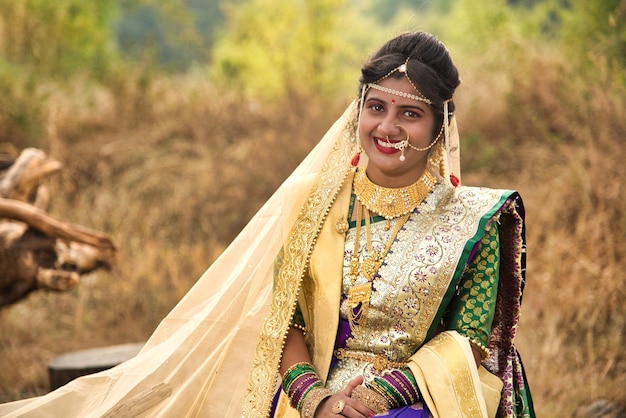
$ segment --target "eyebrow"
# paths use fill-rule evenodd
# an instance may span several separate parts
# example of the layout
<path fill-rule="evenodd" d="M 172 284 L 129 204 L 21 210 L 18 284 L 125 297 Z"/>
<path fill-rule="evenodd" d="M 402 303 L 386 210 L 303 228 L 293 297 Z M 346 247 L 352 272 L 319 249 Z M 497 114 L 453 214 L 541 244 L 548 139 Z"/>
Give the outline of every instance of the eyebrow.
<path fill-rule="evenodd" d="M 417 100 L 415 104 L 397 104 L 398 107 L 404 109 L 410 108 L 411 109 L 417 109 L 422 112 L 426 111 L 423 106 L 429 106 L 425 102 L 422 106 L 422 103 L 418 101 Z M 374 95 L 365 99 L 365 102 L 372 100 L 378 101 L 386 104 L 390 102 L 388 101 Z"/>

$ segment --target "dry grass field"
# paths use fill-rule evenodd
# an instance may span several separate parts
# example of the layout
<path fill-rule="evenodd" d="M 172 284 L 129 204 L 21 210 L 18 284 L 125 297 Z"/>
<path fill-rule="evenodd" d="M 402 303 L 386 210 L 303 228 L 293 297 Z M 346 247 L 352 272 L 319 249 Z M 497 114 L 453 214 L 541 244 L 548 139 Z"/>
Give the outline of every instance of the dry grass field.
<path fill-rule="evenodd" d="M 274 104 L 250 103 L 213 89 L 206 81 L 190 76 L 177 79 L 155 79 L 145 91 L 136 90 L 130 76 L 127 84 L 91 90 L 77 84 L 73 90 L 50 93 L 44 105 L 46 126 L 39 145 L 66 166 L 49 185 L 53 192 L 51 213 L 66 220 L 110 233 L 120 249 L 115 269 L 86 277 L 75 290 L 64 294 L 38 293 L 0 313 L 0 401 L 9 401 L 47 392 L 47 361 L 67 351 L 113 344 L 144 341 L 160 321 L 322 135 L 346 105 L 347 99 L 334 102 L 318 98 L 302 98 Z M 519 72 L 496 83 L 486 82 L 483 73 L 468 68 L 457 100 L 459 124 L 462 135 L 463 183 L 519 190 L 526 201 L 528 256 L 527 282 L 518 341 L 540 417 L 570 417 L 580 407 L 600 398 L 626 405 L 626 313 L 624 287 L 626 283 L 626 202 L 623 182 L 626 177 L 626 94 L 607 80 L 590 82 L 583 74 L 565 69 L 562 62 L 537 55 L 519 64 Z M 22 144 L 0 144 L 0 151 L 17 152 Z"/>

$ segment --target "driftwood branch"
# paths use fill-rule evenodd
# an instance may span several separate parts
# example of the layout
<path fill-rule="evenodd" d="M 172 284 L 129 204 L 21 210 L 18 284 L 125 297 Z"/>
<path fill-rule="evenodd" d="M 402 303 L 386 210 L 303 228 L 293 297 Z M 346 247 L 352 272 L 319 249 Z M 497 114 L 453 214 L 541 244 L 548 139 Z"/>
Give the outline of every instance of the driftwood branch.
<path fill-rule="evenodd" d="M 31 227 L 49 236 L 70 241 L 75 241 L 91 245 L 103 250 L 115 250 L 115 246 L 107 234 L 84 227 L 63 222 L 49 215 L 42 210 L 26 203 L 11 199 L 0 199 L 0 218 L 6 218 L 23 222 L 27 224 Z"/>
<path fill-rule="evenodd" d="M 15 303 L 37 289 L 64 291 L 76 286 L 80 280 L 80 276 L 98 269 L 111 267 L 114 261 L 116 248 L 108 234 L 59 220 L 45 212 L 50 195 L 42 183 L 44 178 L 58 171 L 62 167 L 59 162 L 49 157 L 41 150 L 30 148 L 23 151 L 17 159 L 11 162 L 3 158 L 0 168 L 0 307 Z"/>
<path fill-rule="evenodd" d="M 46 156 L 44 152 L 38 149 L 32 148 L 26 148 L 15 161 L 0 178 L 0 197 L 13 199 L 28 202 L 35 202 L 37 197 L 37 190 L 42 179 L 60 170 L 63 165 L 59 162 Z"/>

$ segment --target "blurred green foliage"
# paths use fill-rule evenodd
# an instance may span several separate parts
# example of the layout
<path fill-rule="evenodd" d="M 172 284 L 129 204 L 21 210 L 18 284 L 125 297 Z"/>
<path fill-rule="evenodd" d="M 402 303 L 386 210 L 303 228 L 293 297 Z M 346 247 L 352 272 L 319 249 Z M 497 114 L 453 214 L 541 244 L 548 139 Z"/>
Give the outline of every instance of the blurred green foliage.
<path fill-rule="evenodd" d="M 27 71 L 36 72 L 37 78 L 53 75 L 57 77 L 69 76 L 79 71 L 87 69 L 97 71 L 107 65 L 115 55 L 110 30 L 110 22 L 115 16 L 117 9 L 115 2 L 109 1 L 57 0 L 53 2 L 42 0 L 0 0 L 1 31 L 0 36 L 1 43 L 0 58 Z"/>
<path fill-rule="evenodd" d="M 280 0 L 250 0 L 224 6 L 226 20 L 213 52 L 213 72 L 218 84 L 241 91 L 248 96 L 260 96 L 266 99 L 275 99 L 290 95 L 301 95 L 315 91 L 322 95 L 337 91 L 344 81 L 340 71 L 352 64 L 356 46 L 342 35 L 346 32 L 346 19 L 350 20 L 354 17 L 346 0 L 302 0 L 287 2 Z"/>
<path fill-rule="evenodd" d="M 620 84 L 626 84 L 626 17 L 626 3 L 622 0 L 569 0 L 569 7 L 557 9 L 558 14 L 561 20 L 558 33 L 559 37 L 568 50 L 576 51 L 591 67 L 598 65 L 608 65 L 610 74 L 618 77 Z"/>
<path fill-rule="evenodd" d="M 169 1 L 165 2 L 125 0 L 121 5 L 121 12 L 114 25 L 116 43 L 123 57 L 132 61 L 148 61 L 161 68 L 170 71 L 183 72 L 195 65 L 203 65 L 207 63 L 208 53 L 214 41 L 215 28 L 224 20 L 218 0 L 189 0 L 183 3 Z"/>

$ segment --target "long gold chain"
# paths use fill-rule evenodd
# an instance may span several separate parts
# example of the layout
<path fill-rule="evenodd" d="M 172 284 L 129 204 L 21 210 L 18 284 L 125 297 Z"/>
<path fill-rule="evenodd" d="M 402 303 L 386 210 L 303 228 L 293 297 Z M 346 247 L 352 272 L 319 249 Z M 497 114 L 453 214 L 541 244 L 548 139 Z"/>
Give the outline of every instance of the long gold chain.
<path fill-rule="evenodd" d="M 395 240 L 398 233 L 403 226 L 408 220 L 411 214 L 408 213 L 397 220 L 397 222 L 385 247 L 382 252 L 376 251 L 373 248 L 371 237 L 371 228 L 369 220 L 369 215 L 366 219 L 366 234 L 368 255 L 364 260 L 361 267 L 361 271 L 363 275 L 368 281 L 372 281 Z"/>
<path fill-rule="evenodd" d="M 426 197 L 430 193 L 437 181 L 427 168 L 421 177 L 414 183 L 404 188 L 388 188 L 377 185 L 370 181 L 364 169 L 357 169 L 353 184 L 355 194 L 357 199 L 356 206 L 356 234 L 353 253 L 349 268 L 349 276 L 351 287 L 347 296 L 348 318 L 352 332 L 357 333 L 367 322 L 373 280 L 377 273 L 403 225 L 407 222 L 412 212 Z M 373 249 L 371 237 L 370 210 L 388 220 L 385 229 L 389 230 L 392 219 L 399 218 L 384 249 L 380 252 Z M 359 260 L 359 252 L 361 232 L 361 224 L 364 210 L 366 208 L 365 222 L 366 226 L 367 255 L 361 264 Z M 360 272 L 368 281 L 359 285 L 355 285 Z"/>
<path fill-rule="evenodd" d="M 361 224 L 363 217 L 363 205 L 357 202 L 356 213 L 356 233 L 353 254 L 349 266 L 349 276 L 351 285 L 354 285 L 358 277 L 359 271 L 368 281 L 372 281 L 381 265 L 384 258 L 388 253 L 400 230 L 410 217 L 410 213 L 405 215 L 398 220 L 385 247 L 382 252 L 376 251 L 373 248 L 371 236 L 371 226 L 369 212 L 365 211 L 366 239 L 368 253 L 361 265 L 359 258 Z"/>
<path fill-rule="evenodd" d="M 422 202 L 431 191 L 437 182 L 436 178 L 427 168 L 423 175 L 414 183 L 406 187 L 398 188 L 387 188 L 375 184 L 368 178 L 364 169 L 358 169 L 354 179 L 354 188 L 356 197 L 367 209 L 378 214 L 388 220 L 396 218 L 410 213 L 418 204 Z"/>
<path fill-rule="evenodd" d="M 349 267 L 349 276 L 351 287 L 348 293 L 347 299 L 348 311 L 348 318 L 351 329 L 354 333 L 360 332 L 358 330 L 367 323 L 370 301 L 372 293 L 372 283 L 385 257 L 389 251 L 403 225 L 407 222 L 411 214 L 409 213 L 398 219 L 395 226 L 385 247 L 382 252 L 374 251 L 371 236 L 371 224 L 369 211 L 365 210 L 366 240 L 368 253 L 361 264 L 359 260 L 359 251 L 361 235 L 361 225 L 363 214 L 363 204 L 359 202 L 355 202 L 356 208 L 356 233 L 353 252 Z M 362 273 L 367 280 L 365 283 L 355 286 L 359 273 Z"/>

